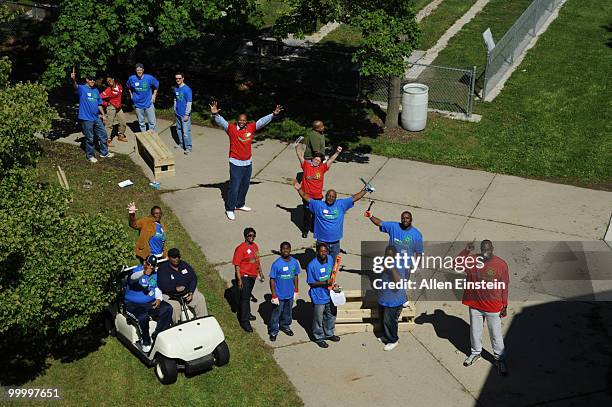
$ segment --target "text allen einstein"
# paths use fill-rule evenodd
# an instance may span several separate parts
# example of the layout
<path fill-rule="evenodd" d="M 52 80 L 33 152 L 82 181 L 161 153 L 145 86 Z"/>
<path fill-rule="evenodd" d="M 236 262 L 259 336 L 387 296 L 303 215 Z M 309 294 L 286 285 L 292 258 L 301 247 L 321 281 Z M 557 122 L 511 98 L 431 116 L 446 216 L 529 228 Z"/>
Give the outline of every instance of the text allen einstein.
<path fill-rule="evenodd" d="M 474 290 L 486 289 L 491 290 L 506 289 L 506 283 L 495 279 L 491 281 L 468 281 L 465 279 L 457 279 L 453 281 L 440 281 L 436 279 L 424 279 L 419 282 L 406 279 L 401 279 L 400 281 L 396 282 L 383 281 L 382 279 L 373 279 L 373 288 L 379 290 L 390 290 L 407 289 L 411 290 L 415 289 L 436 290 L 442 290 L 463 289 Z"/>

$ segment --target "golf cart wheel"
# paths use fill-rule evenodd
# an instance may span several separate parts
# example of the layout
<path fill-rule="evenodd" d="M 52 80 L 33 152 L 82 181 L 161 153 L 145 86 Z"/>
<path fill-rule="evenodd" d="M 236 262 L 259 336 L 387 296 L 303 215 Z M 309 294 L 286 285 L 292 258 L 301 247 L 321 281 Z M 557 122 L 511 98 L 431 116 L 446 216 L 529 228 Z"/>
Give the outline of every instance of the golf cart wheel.
<path fill-rule="evenodd" d="M 106 333 L 110 336 L 116 336 L 116 328 L 113 317 L 112 316 L 109 312 L 105 312 L 104 315 L 104 325 Z"/>
<path fill-rule="evenodd" d="M 162 355 L 158 354 L 155 358 L 155 363 L 154 367 L 155 373 L 159 381 L 163 384 L 171 384 L 177 381 L 177 364 L 175 360 L 166 357 Z"/>
<path fill-rule="evenodd" d="M 226 365 L 228 362 L 229 364 L 230 356 L 229 348 L 225 340 L 216 347 L 213 353 L 215 365 L 220 366 Z"/>

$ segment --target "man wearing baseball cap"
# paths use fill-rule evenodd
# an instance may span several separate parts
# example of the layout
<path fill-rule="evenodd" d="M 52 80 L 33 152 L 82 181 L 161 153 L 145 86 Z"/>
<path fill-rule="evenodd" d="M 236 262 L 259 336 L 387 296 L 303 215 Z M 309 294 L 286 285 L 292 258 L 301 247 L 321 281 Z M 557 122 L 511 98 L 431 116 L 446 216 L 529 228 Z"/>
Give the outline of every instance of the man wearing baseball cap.
<path fill-rule="evenodd" d="M 149 317 L 156 318 L 157 322 L 156 330 L 153 334 L 153 338 L 162 331 L 170 327 L 172 315 L 172 307 L 167 303 L 162 300 L 162 293 L 157 284 L 157 275 L 156 271 L 157 259 L 154 255 L 149 255 L 142 264 L 132 270 L 125 288 L 124 300 L 127 311 L 131 315 L 138 320 L 141 333 L 141 340 L 140 344 L 143 352 L 148 353 L 151 349 L 152 340 L 149 330 Z"/>
<path fill-rule="evenodd" d="M 168 302 L 172 306 L 173 312 L 173 323 L 180 321 L 182 309 L 181 305 L 178 300 L 170 299 L 169 295 L 176 294 L 182 295 L 186 302 L 188 307 L 194 312 L 196 317 L 200 317 L 208 315 L 206 302 L 204 296 L 197 288 L 197 277 L 192 267 L 186 262 L 181 259 L 180 249 L 172 248 L 168 252 L 168 262 L 162 263 L 158 270 L 158 285 L 162 292 L 164 301 Z"/>
<path fill-rule="evenodd" d="M 141 132 L 147 131 L 145 117 L 150 130 L 156 130 L 155 104 L 157 92 L 159 87 L 159 83 L 157 79 L 151 75 L 144 73 L 144 67 L 142 63 L 138 63 L 135 67 L 136 74 L 129 77 L 126 86 L 134 103 L 136 114 L 137 115 Z"/>

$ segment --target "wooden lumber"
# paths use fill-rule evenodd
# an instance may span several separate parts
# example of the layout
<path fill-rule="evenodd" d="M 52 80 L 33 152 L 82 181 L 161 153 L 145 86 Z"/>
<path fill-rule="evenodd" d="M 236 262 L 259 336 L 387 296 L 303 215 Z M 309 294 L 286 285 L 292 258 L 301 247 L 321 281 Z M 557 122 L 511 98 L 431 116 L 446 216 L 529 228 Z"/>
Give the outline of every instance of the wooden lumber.
<path fill-rule="evenodd" d="M 157 133 L 153 131 L 142 132 L 136 133 L 137 144 L 139 153 L 148 165 L 152 168 L 155 179 L 175 175 L 175 159 L 173 154 L 161 139 Z"/>

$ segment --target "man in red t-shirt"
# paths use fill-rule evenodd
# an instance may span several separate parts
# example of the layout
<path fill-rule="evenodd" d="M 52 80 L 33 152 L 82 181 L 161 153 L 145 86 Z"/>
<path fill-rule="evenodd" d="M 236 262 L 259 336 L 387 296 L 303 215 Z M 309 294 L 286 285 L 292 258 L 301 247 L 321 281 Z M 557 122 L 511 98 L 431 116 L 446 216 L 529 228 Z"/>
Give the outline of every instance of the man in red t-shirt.
<path fill-rule="evenodd" d="M 325 157 L 324 152 L 315 151 L 312 160 L 305 160 L 303 151 L 300 144 L 295 144 L 295 150 L 303 173 L 301 185 L 301 189 L 310 196 L 310 199 L 321 200 L 323 196 L 324 175 L 331 167 L 333 163 L 342 151 L 342 147 L 337 147 L 336 151 L 328 160 L 324 162 Z M 303 200 L 303 222 L 302 237 L 306 238 L 309 230 L 313 232 L 314 226 L 314 220 L 311 213 L 308 209 L 308 203 Z"/>
<path fill-rule="evenodd" d="M 469 255 L 474 248 L 474 242 L 469 243 L 464 250 L 460 252 L 455 261 L 455 269 L 462 265 L 467 276 L 462 303 L 469 307 L 470 323 L 471 353 L 464 362 L 464 366 L 470 366 L 479 359 L 482 351 L 482 337 L 484 322 L 486 320 L 498 369 L 500 375 L 505 376 L 508 371 L 504 356 L 504 344 L 500 319 L 507 316 L 509 277 L 508 266 L 506 262 L 493 254 L 493 243 L 489 240 L 483 240 L 480 246 L 482 252 L 478 255 Z M 494 288 L 472 287 L 469 284 L 491 284 L 496 283 Z"/>
<path fill-rule="evenodd" d="M 240 325 L 246 332 L 253 332 L 250 321 L 257 319 L 251 314 L 250 305 L 250 300 L 252 291 L 257 277 L 263 282 L 264 278 L 259 258 L 259 248 L 254 242 L 256 235 L 255 229 L 248 227 L 244 229 L 245 241 L 236 247 L 233 257 L 232 262 L 235 268 L 235 273 L 236 283 L 240 292 L 238 316 Z"/>
<path fill-rule="evenodd" d="M 252 168 L 252 152 L 251 147 L 255 133 L 266 125 L 283 110 L 282 106 L 277 105 L 272 113 L 261 118 L 255 122 L 248 122 L 246 114 L 239 114 L 236 124 L 229 124 L 219 113 L 219 109 L 216 101 L 212 101 L 210 105 L 211 112 L 214 118 L 216 124 L 224 129 L 229 137 L 230 145 L 229 153 L 230 175 L 229 185 L 226 203 L 225 202 L 226 215 L 229 220 L 235 220 L 235 210 L 239 210 L 248 212 L 252 209 L 245 205 L 246 197 L 250 183 Z"/>
<path fill-rule="evenodd" d="M 113 75 L 108 74 L 106 78 L 107 87 L 100 95 L 103 101 L 103 106 L 106 110 L 106 120 L 105 124 L 108 140 L 108 145 L 111 146 L 112 132 L 115 119 L 118 121 L 118 141 L 127 142 L 127 137 L 125 136 L 126 124 L 126 119 L 122 107 L 122 93 L 123 89 L 121 84 L 116 81 Z"/>

